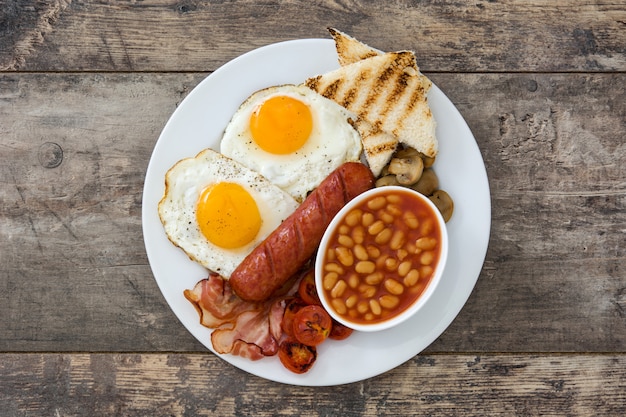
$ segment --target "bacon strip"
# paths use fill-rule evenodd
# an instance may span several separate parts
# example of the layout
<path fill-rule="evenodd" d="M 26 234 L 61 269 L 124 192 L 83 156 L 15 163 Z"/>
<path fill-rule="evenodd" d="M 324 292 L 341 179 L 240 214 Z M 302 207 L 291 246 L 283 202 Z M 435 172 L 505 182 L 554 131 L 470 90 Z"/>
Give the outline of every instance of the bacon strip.
<path fill-rule="evenodd" d="M 228 323 L 234 322 L 236 318 L 240 313 L 261 308 L 259 304 L 246 302 L 235 295 L 227 281 L 217 274 L 211 273 L 208 278 L 200 281 L 196 284 L 192 290 L 184 290 L 184 296 L 194 305 L 200 316 L 200 323 L 206 327 L 214 329 Z"/>
<path fill-rule="evenodd" d="M 217 353 L 228 353 L 254 360 L 258 360 L 265 356 L 271 356 L 277 353 L 280 332 L 276 338 L 276 328 L 280 329 L 280 322 L 282 318 L 280 311 L 280 303 L 275 307 L 269 308 L 269 303 L 251 303 L 242 300 L 234 294 L 228 282 L 218 275 L 211 273 L 209 277 L 198 282 L 192 290 L 185 290 L 184 295 L 194 306 L 199 314 L 201 324 L 214 330 L 211 336 L 212 345 Z"/>
<path fill-rule="evenodd" d="M 280 298 L 272 303 L 272 305 L 269 311 L 269 324 L 270 332 L 274 338 L 279 342 L 283 334 L 282 326 L 281 326 L 286 306 L 286 298 Z"/>
<path fill-rule="evenodd" d="M 239 341 L 256 345 L 264 356 L 271 356 L 277 353 L 278 347 L 278 342 L 270 333 L 268 316 L 266 310 L 260 311 L 247 311 L 238 315 L 235 323 L 232 328 L 220 328 L 213 331 L 211 335 L 211 339 L 214 349 L 219 353 L 231 353 L 235 343 Z"/>
<path fill-rule="evenodd" d="M 194 306 L 199 314 L 201 324 L 214 330 L 211 335 L 212 347 L 219 353 L 228 353 L 254 360 L 258 360 L 265 356 L 274 356 L 278 350 L 278 345 L 283 335 L 281 324 L 283 317 L 287 298 L 297 291 L 300 275 L 295 275 L 293 280 L 289 281 L 276 297 L 261 303 L 248 302 L 241 299 L 234 293 L 228 281 L 216 273 L 210 273 L 208 278 L 201 280 L 190 290 L 185 290 L 184 295 Z"/>
<path fill-rule="evenodd" d="M 254 344 L 250 344 L 245 342 L 241 340 L 236 340 L 230 353 L 233 355 L 240 356 L 248 359 L 254 361 L 261 359 L 265 357 L 260 347 Z"/>

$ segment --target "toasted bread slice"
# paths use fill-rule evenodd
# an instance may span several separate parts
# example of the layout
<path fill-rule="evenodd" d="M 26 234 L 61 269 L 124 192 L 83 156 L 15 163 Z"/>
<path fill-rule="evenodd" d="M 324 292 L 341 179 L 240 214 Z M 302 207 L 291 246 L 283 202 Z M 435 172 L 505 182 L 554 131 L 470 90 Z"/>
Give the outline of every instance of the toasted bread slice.
<path fill-rule="evenodd" d="M 335 101 L 378 129 L 396 137 L 398 141 L 419 151 L 430 157 L 436 156 L 438 146 L 435 134 L 435 122 L 427 102 L 427 93 L 431 86 L 430 81 L 419 73 L 414 54 L 409 51 L 384 53 L 357 61 L 330 72 L 306 80 L 304 84 L 326 97 Z"/>
<path fill-rule="evenodd" d="M 348 65 L 367 58 L 382 54 L 383 52 L 377 49 L 371 47 L 344 33 L 334 28 L 328 28 L 329 31 L 335 42 L 339 63 L 342 66 Z"/>
<path fill-rule="evenodd" d="M 349 65 L 360 60 L 369 58 L 378 55 L 383 54 L 384 52 L 374 48 L 334 28 L 327 28 L 335 41 L 336 49 L 338 56 L 338 60 L 341 66 Z M 427 83 L 429 82 L 425 76 L 417 69 L 418 75 L 423 78 L 422 82 Z"/>

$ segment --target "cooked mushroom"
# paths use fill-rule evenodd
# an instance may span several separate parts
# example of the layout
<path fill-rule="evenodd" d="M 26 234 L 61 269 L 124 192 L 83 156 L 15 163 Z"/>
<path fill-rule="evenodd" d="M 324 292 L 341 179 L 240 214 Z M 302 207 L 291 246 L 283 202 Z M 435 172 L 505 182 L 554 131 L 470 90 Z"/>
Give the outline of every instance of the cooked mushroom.
<path fill-rule="evenodd" d="M 410 147 L 406 147 L 399 150 L 398 150 L 394 156 L 395 157 L 399 158 L 403 158 L 415 156 L 419 156 L 423 157 L 424 155 L 419 152 L 415 149 Z"/>
<path fill-rule="evenodd" d="M 441 190 L 436 190 L 430 198 L 430 199 L 440 211 L 445 222 L 449 221 L 453 213 L 454 205 L 453 201 L 449 195 L 445 191 Z"/>
<path fill-rule="evenodd" d="M 422 174 L 424 166 L 423 162 L 420 156 L 417 154 L 404 157 L 394 157 L 390 162 L 388 170 L 390 174 L 396 175 L 398 182 L 402 185 L 411 185 L 416 183 L 420 178 Z"/>
<path fill-rule="evenodd" d="M 400 150 L 398 150 L 394 156 L 400 158 L 411 156 L 419 155 L 423 162 L 425 168 L 431 168 L 435 161 L 435 157 L 430 157 L 423 153 L 418 151 L 415 148 L 407 147 Z"/>
<path fill-rule="evenodd" d="M 396 175 L 390 174 L 388 174 L 377 179 L 375 183 L 376 188 L 377 187 L 386 186 L 396 185 L 400 185 L 400 184 L 397 179 Z"/>
<path fill-rule="evenodd" d="M 435 157 L 430 157 L 422 153 L 420 153 L 420 155 L 423 161 L 425 169 L 426 168 L 431 168 L 435 161 Z"/>
<path fill-rule="evenodd" d="M 409 187 L 415 190 L 426 196 L 430 196 L 439 188 L 438 178 L 435 173 L 433 169 L 428 168 L 423 171 L 422 175 L 418 181 Z"/>

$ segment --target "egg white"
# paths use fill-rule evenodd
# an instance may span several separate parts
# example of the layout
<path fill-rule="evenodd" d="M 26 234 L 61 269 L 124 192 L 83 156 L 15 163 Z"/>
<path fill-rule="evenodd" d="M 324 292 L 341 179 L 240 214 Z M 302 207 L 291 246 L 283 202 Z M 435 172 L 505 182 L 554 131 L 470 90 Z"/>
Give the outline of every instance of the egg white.
<path fill-rule="evenodd" d="M 253 171 L 211 149 L 206 149 L 193 158 L 186 158 L 175 164 L 166 174 L 165 193 L 158 207 L 159 216 L 170 241 L 183 250 L 194 261 L 228 279 L 233 271 L 249 253 L 273 231 L 285 219 L 297 208 L 298 202 L 286 192 Z M 259 232 L 253 241 L 237 249 L 227 249 L 214 245 L 202 234 L 196 219 L 196 208 L 199 196 L 206 187 L 221 182 L 230 182 L 239 184 L 247 190 L 256 202 L 262 218 L 262 224 Z"/>
<path fill-rule="evenodd" d="M 253 94 L 244 102 L 233 116 L 225 130 L 220 149 L 221 153 L 236 160 L 251 169 L 259 173 L 301 202 L 311 190 L 315 188 L 335 169 L 345 162 L 360 160 L 362 146 L 359 134 L 348 121 L 355 116 L 343 107 L 302 85 L 280 85 L 260 90 Z M 304 102 L 311 110 L 313 121 L 312 133 L 306 143 L 298 150 L 289 154 L 279 155 L 270 153 L 260 148 L 252 138 L 249 125 L 250 117 L 257 105 L 274 96 L 289 96 Z"/>

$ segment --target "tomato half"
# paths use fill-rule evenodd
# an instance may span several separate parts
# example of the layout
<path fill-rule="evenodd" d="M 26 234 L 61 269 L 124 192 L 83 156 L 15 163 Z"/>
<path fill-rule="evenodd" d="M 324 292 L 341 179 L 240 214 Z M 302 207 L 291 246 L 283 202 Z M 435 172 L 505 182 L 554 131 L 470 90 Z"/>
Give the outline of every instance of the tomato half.
<path fill-rule="evenodd" d="M 329 314 L 321 306 L 315 305 L 309 305 L 300 309 L 295 315 L 293 319 L 293 330 L 294 336 L 299 342 L 309 346 L 317 346 L 327 339 L 330 333 L 332 325 L 332 320 Z"/>
<path fill-rule="evenodd" d="M 281 323 L 281 327 L 283 332 L 289 336 L 293 337 L 293 327 L 294 317 L 297 312 L 302 308 L 308 305 L 308 304 L 298 297 L 295 297 L 288 300 L 287 301 L 284 313 L 283 314 L 283 319 Z"/>
<path fill-rule="evenodd" d="M 287 339 L 279 344 L 278 356 L 284 367 L 293 372 L 300 374 L 307 372 L 311 368 L 315 361 L 317 356 L 317 352 L 315 346 L 308 346 L 292 339 Z"/>
<path fill-rule="evenodd" d="M 338 340 L 343 340 L 350 336 L 354 330 L 340 323 L 333 319 L 332 322 L 332 328 L 328 338 Z"/>
<path fill-rule="evenodd" d="M 298 295 L 308 304 L 322 305 L 320 300 L 316 289 L 315 280 L 315 274 L 314 269 L 310 269 L 304 273 L 299 284 L 298 291 Z"/>

